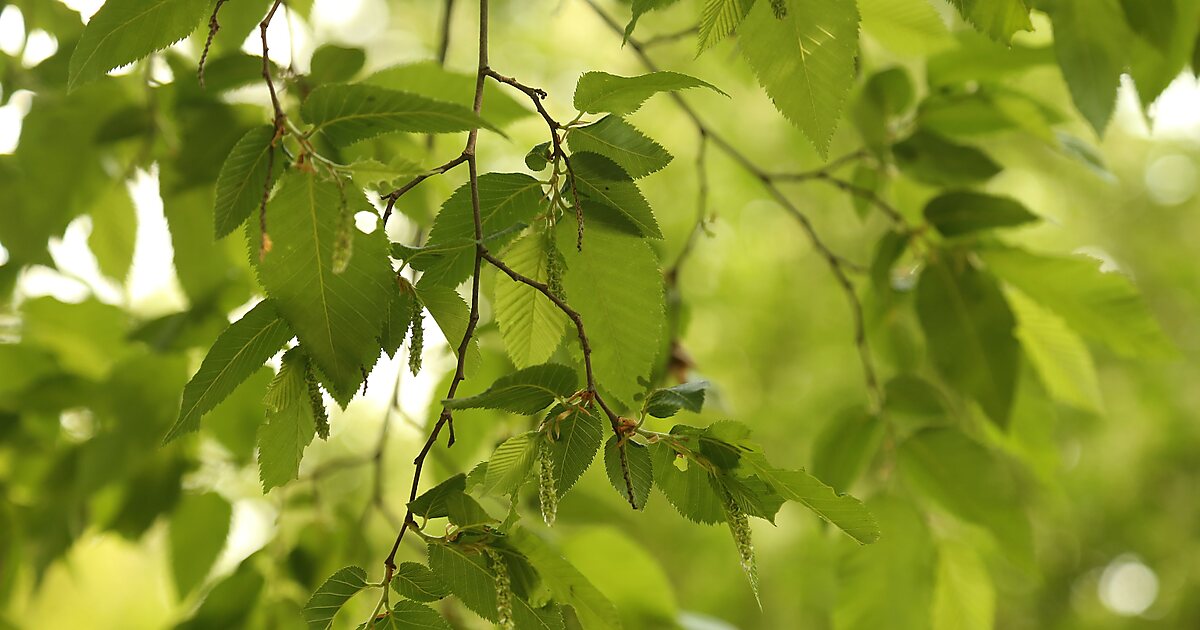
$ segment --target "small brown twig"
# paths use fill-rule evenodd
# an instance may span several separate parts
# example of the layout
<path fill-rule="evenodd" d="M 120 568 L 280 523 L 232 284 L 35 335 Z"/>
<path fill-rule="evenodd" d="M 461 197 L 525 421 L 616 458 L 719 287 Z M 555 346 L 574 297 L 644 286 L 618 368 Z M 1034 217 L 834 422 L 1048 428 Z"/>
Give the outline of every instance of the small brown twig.
<path fill-rule="evenodd" d="M 214 7 L 208 23 L 208 32 L 199 62 L 197 71 L 199 84 L 201 88 L 205 88 L 205 71 L 206 63 L 210 50 L 212 44 L 217 33 L 220 29 L 220 24 L 218 20 L 218 14 L 221 8 L 228 0 L 217 0 Z"/>

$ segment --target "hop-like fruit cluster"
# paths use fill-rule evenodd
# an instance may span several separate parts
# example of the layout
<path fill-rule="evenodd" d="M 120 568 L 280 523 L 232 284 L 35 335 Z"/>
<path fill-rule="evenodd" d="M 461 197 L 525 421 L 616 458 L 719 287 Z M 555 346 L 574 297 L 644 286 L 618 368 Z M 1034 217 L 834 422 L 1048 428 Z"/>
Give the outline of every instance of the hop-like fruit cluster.
<path fill-rule="evenodd" d="M 305 376 L 309 399 L 318 436 L 322 439 L 327 439 L 329 435 L 329 425 L 328 416 L 317 380 L 313 371 L 310 367 L 306 369 Z"/>
<path fill-rule="evenodd" d="M 423 343 L 423 322 L 419 307 L 414 314 L 412 321 L 411 328 L 408 359 L 410 371 L 415 376 L 420 372 L 422 359 Z"/>
<path fill-rule="evenodd" d="M 746 515 L 730 494 L 726 492 L 725 501 L 726 519 L 737 549 L 741 566 L 750 584 L 756 598 L 758 600 L 758 583 L 751 529 Z"/>
<path fill-rule="evenodd" d="M 543 441 L 539 446 L 537 459 L 539 487 L 539 497 L 541 509 L 544 520 L 548 526 L 553 526 L 556 516 L 558 500 L 557 487 L 553 462 L 551 456 L 551 449 L 548 442 Z"/>
<path fill-rule="evenodd" d="M 485 551 L 490 561 L 495 577 L 495 584 L 497 593 L 496 601 L 498 620 L 498 625 L 506 630 L 513 630 L 515 626 L 512 613 L 512 599 L 513 595 L 507 566 L 499 552 L 489 547 Z"/>
<path fill-rule="evenodd" d="M 548 240 L 547 247 L 546 269 L 547 275 L 547 286 L 552 294 L 560 298 L 564 298 L 562 256 L 553 240 Z"/>

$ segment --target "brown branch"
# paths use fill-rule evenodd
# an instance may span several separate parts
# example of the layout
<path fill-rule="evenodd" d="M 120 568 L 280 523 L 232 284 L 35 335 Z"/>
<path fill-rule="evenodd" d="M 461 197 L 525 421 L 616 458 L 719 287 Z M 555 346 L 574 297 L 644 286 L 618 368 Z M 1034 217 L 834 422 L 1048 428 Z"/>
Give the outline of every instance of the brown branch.
<path fill-rule="evenodd" d="M 647 48 L 665 44 L 673 43 L 686 38 L 699 32 L 699 26 L 693 26 L 674 32 L 656 35 L 645 39 L 640 42 L 642 46 Z"/>
<path fill-rule="evenodd" d="M 199 62 L 197 71 L 199 84 L 201 88 L 205 88 L 205 71 L 206 63 L 210 50 L 212 44 L 217 33 L 220 29 L 220 24 L 218 18 L 218 14 L 221 8 L 228 0 L 217 0 L 214 7 L 208 23 L 208 32 Z"/>
<path fill-rule="evenodd" d="M 401 187 L 381 197 L 387 201 L 382 221 L 385 226 L 392 213 L 397 200 L 402 196 L 430 177 L 443 174 L 463 163 L 468 161 L 468 157 L 465 151 L 458 156 L 438 167 L 417 176 Z"/>
<path fill-rule="evenodd" d="M 708 137 L 705 129 L 698 128 L 699 140 L 695 165 L 697 173 L 698 188 L 696 218 L 692 228 L 689 232 L 684 244 L 671 267 L 664 274 L 665 280 L 668 286 L 673 286 L 677 284 L 679 274 L 684 264 L 694 249 L 700 235 L 704 232 L 707 219 L 707 214 L 709 190 L 709 182 L 707 174 L 707 157 Z"/>
<path fill-rule="evenodd" d="M 543 105 L 543 101 L 548 96 L 545 90 L 523 84 L 514 78 L 504 76 L 488 68 L 486 74 L 490 77 L 499 82 L 510 86 L 525 94 L 533 103 L 538 113 L 545 122 L 549 130 L 552 148 L 551 158 L 556 161 L 561 158 L 565 168 L 571 193 L 578 226 L 577 241 L 577 249 L 581 251 L 584 228 L 584 219 L 581 205 L 579 199 L 574 170 L 571 165 L 569 156 L 562 146 L 563 138 L 558 132 L 565 127 L 551 117 Z"/>
<path fill-rule="evenodd" d="M 870 406 L 873 411 L 879 411 L 883 398 L 883 393 L 877 377 L 867 340 L 862 305 L 847 274 L 856 267 L 831 250 L 819 235 L 810 219 L 782 192 L 771 176 L 703 121 L 696 112 L 678 92 L 671 92 L 670 96 L 678 107 L 697 129 L 705 133 L 711 142 L 745 171 L 757 179 L 769 195 L 799 224 L 817 253 L 825 260 L 850 305 L 854 326 L 854 338 L 860 357 Z M 659 71 L 658 66 L 648 54 L 643 43 L 632 36 L 627 41 L 628 46 L 646 69 L 652 72 Z M 624 28 L 593 0 L 584 0 L 603 22 L 618 35 L 624 36 Z"/>
<path fill-rule="evenodd" d="M 456 369 L 446 396 L 446 400 L 453 399 L 461 382 L 465 379 L 465 362 L 479 317 L 480 273 L 482 259 L 486 252 L 483 241 L 476 149 L 479 130 L 475 128 L 470 131 L 461 157 L 468 165 L 476 248 L 469 320 L 458 350 Z M 489 11 L 488 0 L 479 0 L 479 22 L 478 59 L 473 109 L 476 115 L 481 113 L 488 61 L 488 43 Z M 414 471 L 409 496 L 409 504 L 416 498 L 425 461 L 444 426 L 449 432 L 448 446 L 454 443 L 452 412 L 444 403 L 443 408 L 419 454 L 414 459 Z M 395 570 L 395 557 L 400 544 L 412 521 L 412 509 L 406 509 L 404 521 L 391 550 L 385 561 L 384 594 Z M 453 159 L 446 170 L 454 165 Z"/>
<path fill-rule="evenodd" d="M 266 212 L 271 186 L 271 173 L 274 169 L 275 151 L 276 145 L 286 133 L 286 119 L 271 76 L 267 34 L 270 23 L 283 0 L 275 0 L 270 9 L 259 25 L 262 48 L 262 76 L 269 90 L 274 113 L 273 124 L 275 131 L 268 150 L 268 169 L 259 210 L 259 220 L 260 236 L 259 257 L 261 261 L 272 248 L 271 240 L 268 234 Z M 216 22 L 216 8 L 211 19 Z"/>

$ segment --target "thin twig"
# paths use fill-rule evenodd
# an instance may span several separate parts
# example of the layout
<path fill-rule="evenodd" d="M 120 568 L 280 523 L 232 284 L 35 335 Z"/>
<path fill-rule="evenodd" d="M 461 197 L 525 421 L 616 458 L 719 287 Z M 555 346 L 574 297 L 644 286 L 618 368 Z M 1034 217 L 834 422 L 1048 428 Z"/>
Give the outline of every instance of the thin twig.
<path fill-rule="evenodd" d="M 468 156 L 465 151 L 454 158 L 440 166 L 417 176 L 401 187 L 394 190 L 381 198 L 387 201 L 382 221 L 385 226 L 392 213 L 397 200 L 402 196 L 430 177 L 443 174 L 468 160 Z"/>
<path fill-rule="evenodd" d="M 455 372 L 446 396 L 446 400 L 453 399 L 461 382 L 465 379 L 465 362 L 479 317 L 480 271 L 482 259 L 486 251 L 483 245 L 482 224 L 476 155 L 476 147 L 479 129 L 470 130 L 462 156 L 468 166 L 476 247 L 469 320 L 459 347 Z M 481 112 L 488 60 L 488 43 L 489 11 L 488 0 L 479 0 L 479 47 L 473 110 L 477 115 Z M 421 450 L 413 461 L 415 467 L 409 495 L 409 504 L 416 498 L 425 461 L 444 426 L 450 431 L 449 444 L 453 444 L 452 410 L 444 404 L 442 411 L 430 432 Z M 412 521 L 412 509 L 406 509 L 405 518 L 391 550 L 385 561 L 385 598 L 387 585 L 395 571 L 395 557 L 400 544 Z M 453 168 L 453 163 L 445 169 Z"/>
<path fill-rule="evenodd" d="M 552 148 L 551 160 L 561 160 L 565 168 L 578 226 L 577 239 L 577 249 L 581 251 L 584 231 L 584 218 L 578 194 L 578 189 L 574 170 L 571 164 L 569 156 L 562 146 L 563 138 L 558 132 L 565 127 L 549 115 L 543 104 L 543 100 L 547 98 L 547 92 L 542 89 L 526 85 L 511 77 L 504 76 L 488 68 L 486 75 L 501 83 L 508 85 L 525 94 L 533 103 L 538 113 L 545 122 L 549 130 Z"/>
<path fill-rule="evenodd" d="M 201 88 L 205 88 L 205 71 L 206 63 L 210 50 L 212 44 L 217 33 L 220 29 L 220 24 L 218 18 L 218 14 L 223 4 L 229 0 L 217 0 L 214 6 L 208 25 L 208 32 L 199 62 L 197 71 L 199 84 Z"/>
<path fill-rule="evenodd" d="M 671 92 L 670 96 L 679 108 L 697 129 L 702 130 L 713 144 L 745 171 L 757 179 L 770 196 L 799 224 L 817 253 L 825 260 L 850 305 L 854 328 L 854 340 L 860 357 L 871 410 L 878 411 L 881 407 L 883 395 L 868 344 L 862 306 L 854 287 L 847 274 L 856 267 L 831 250 L 819 235 L 810 219 L 783 193 L 769 174 L 703 121 L 696 112 L 678 92 Z M 652 72 L 659 71 L 658 66 L 648 54 L 643 43 L 632 36 L 625 42 L 646 69 Z M 624 28 L 593 0 L 583 0 L 616 35 L 624 36 Z"/>
<path fill-rule="evenodd" d="M 274 168 L 275 150 L 277 144 L 287 132 L 286 119 L 271 76 L 267 33 L 270 23 L 283 0 L 275 0 L 270 9 L 259 25 L 262 48 L 262 76 L 269 90 L 274 114 L 273 118 L 274 134 L 268 149 L 268 165 L 259 212 L 260 243 L 259 256 L 261 261 L 272 247 L 267 228 L 266 210 L 271 187 L 271 174 Z M 212 19 L 216 19 L 215 9 Z"/>
<path fill-rule="evenodd" d="M 659 45 L 672 43 L 689 37 L 699 32 L 698 26 L 692 26 L 675 32 L 656 35 L 641 41 L 641 45 L 647 48 Z"/>

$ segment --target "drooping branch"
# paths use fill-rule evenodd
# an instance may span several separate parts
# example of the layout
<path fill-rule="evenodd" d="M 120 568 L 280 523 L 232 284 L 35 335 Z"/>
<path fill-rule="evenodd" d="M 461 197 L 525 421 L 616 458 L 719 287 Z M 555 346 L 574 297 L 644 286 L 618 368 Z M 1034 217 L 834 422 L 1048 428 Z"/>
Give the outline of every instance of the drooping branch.
<path fill-rule="evenodd" d="M 475 128 L 470 131 L 463 151 L 460 157 L 468 166 L 474 228 L 476 244 L 469 319 L 462 339 L 458 347 L 456 368 L 446 395 L 447 401 L 454 398 L 461 383 L 465 378 L 465 362 L 479 317 L 480 275 L 481 263 L 486 251 L 483 244 L 483 237 L 476 152 L 479 129 Z M 484 88 L 488 63 L 488 44 L 489 12 L 488 0 L 479 0 L 479 19 L 478 59 L 473 107 L 474 114 L 479 115 L 482 109 Z M 436 442 L 443 428 L 447 428 L 450 434 L 448 444 L 454 444 L 452 410 L 445 404 L 418 455 L 414 459 L 414 471 L 409 496 L 409 504 L 416 498 L 425 461 Z M 387 586 L 396 568 L 395 557 L 402 539 L 412 523 L 412 510 L 407 508 L 403 523 L 385 563 L 384 599 L 387 595 Z M 446 171 L 458 164 L 455 159 L 445 166 Z M 407 188 L 416 185 L 417 181 Z M 403 193 L 397 192 L 396 197 Z"/>
<path fill-rule="evenodd" d="M 831 249 L 821 237 L 809 217 L 798 208 L 781 190 L 773 177 L 707 124 L 678 92 L 672 92 L 670 96 L 678 107 L 697 129 L 702 131 L 712 143 L 742 169 L 759 181 L 765 190 L 801 227 L 813 247 L 826 263 L 849 303 L 852 314 L 855 344 L 858 350 L 871 410 L 877 412 L 882 408 L 883 392 L 878 379 L 868 343 L 862 304 L 848 275 L 855 267 Z M 655 72 L 660 69 L 649 55 L 644 44 L 633 36 L 627 39 L 628 47 L 648 71 Z M 624 29 L 618 22 L 593 0 L 583 0 L 616 35 L 624 36 Z"/>

